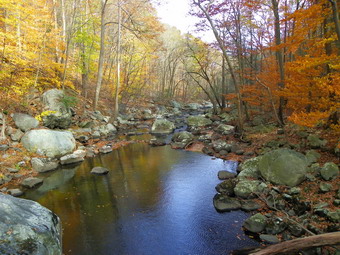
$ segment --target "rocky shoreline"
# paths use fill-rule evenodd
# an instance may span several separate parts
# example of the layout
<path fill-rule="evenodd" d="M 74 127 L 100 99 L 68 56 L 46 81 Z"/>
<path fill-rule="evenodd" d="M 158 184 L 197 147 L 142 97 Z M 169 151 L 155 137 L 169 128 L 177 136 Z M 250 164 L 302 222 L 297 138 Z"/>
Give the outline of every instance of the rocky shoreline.
<path fill-rule="evenodd" d="M 222 182 L 216 186 L 217 193 L 212 200 L 217 211 L 223 213 L 233 210 L 243 210 L 254 214 L 244 224 L 244 230 L 268 244 L 276 243 L 305 235 L 318 234 L 339 231 L 340 216 L 339 161 L 337 148 L 315 134 L 299 127 L 282 129 L 269 124 L 267 118 L 256 118 L 246 127 L 251 135 L 241 138 L 233 126 L 236 116 L 234 110 L 214 115 L 210 110 L 211 104 L 190 104 L 183 106 L 174 100 L 167 106 L 151 105 L 145 109 L 129 108 L 113 122 L 99 111 L 91 111 L 87 105 L 81 115 L 62 101 L 63 91 L 53 89 L 44 93 L 41 98 L 35 97 L 42 102 L 43 112 L 35 117 L 22 113 L 10 113 L 0 116 L 1 124 L 5 125 L 6 140 L 0 145 L 1 163 L 0 188 L 2 192 L 15 196 L 21 196 L 26 189 L 36 188 L 44 180 L 35 176 L 41 173 L 54 170 L 63 165 L 76 164 L 83 161 L 87 157 L 93 157 L 99 153 L 109 153 L 114 149 L 133 142 L 147 142 L 152 146 L 162 146 L 169 143 L 173 149 L 185 149 L 202 152 L 211 156 L 241 162 L 236 173 L 224 171 L 219 172 L 218 177 Z M 155 137 L 147 140 L 127 141 L 119 136 L 131 135 L 151 134 Z M 108 172 L 104 169 L 93 169 L 93 174 L 104 174 Z M 268 134 L 272 136 L 256 138 L 257 134 Z M 170 142 L 167 138 L 176 130 Z"/>

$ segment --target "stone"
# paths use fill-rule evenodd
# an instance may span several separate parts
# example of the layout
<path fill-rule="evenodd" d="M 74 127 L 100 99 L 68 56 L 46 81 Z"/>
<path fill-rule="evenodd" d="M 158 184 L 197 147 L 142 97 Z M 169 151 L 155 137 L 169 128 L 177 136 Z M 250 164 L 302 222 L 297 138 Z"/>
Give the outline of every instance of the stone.
<path fill-rule="evenodd" d="M 19 140 L 23 137 L 24 133 L 19 129 L 17 130 L 12 134 L 11 133 L 11 137 L 12 141 L 21 141 Z"/>
<path fill-rule="evenodd" d="M 327 217 L 330 221 L 336 223 L 340 223 L 340 209 L 335 210 L 337 211 L 332 211 L 328 212 Z"/>
<path fill-rule="evenodd" d="M 13 119 L 15 123 L 15 124 L 21 131 L 25 132 L 38 127 L 39 123 L 39 121 L 33 117 L 27 114 L 20 113 L 16 113 L 13 115 Z"/>
<path fill-rule="evenodd" d="M 215 208 L 218 212 L 226 212 L 234 210 L 237 210 L 241 208 L 241 204 L 239 200 L 238 199 L 229 197 L 225 195 L 220 194 L 216 194 L 213 199 L 213 203 Z"/>
<path fill-rule="evenodd" d="M 110 171 L 106 168 L 102 167 L 94 167 L 91 171 L 92 174 L 100 175 L 104 175 L 108 173 Z"/>
<path fill-rule="evenodd" d="M 192 116 L 188 117 L 187 122 L 188 126 L 191 127 L 202 127 L 207 126 L 212 124 L 212 121 L 204 116 L 205 115 L 199 115 L 195 116 Z"/>
<path fill-rule="evenodd" d="M 229 152 L 231 152 L 232 146 L 232 144 L 230 144 L 223 140 L 215 140 L 217 141 L 213 141 L 212 145 L 213 149 L 217 152 L 219 152 L 223 150 Z"/>
<path fill-rule="evenodd" d="M 203 147 L 202 151 L 205 155 L 206 154 L 210 156 L 213 156 L 214 154 L 214 150 L 212 148 L 206 146 L 204 147 Z"/>
<path fill-rule="evenodd" d="M 99 152 L 105 154 L 109 153 L 113 151 L 112 147 L 107 145 L 102 146 L 99 150 Z"/>
<path fill-rule="evenodd" d="M 41 255 L 45 254 L 54 255 L 58 255 L 62 254 L 61 224 L 59 218 L 53 212 L 33 201 L 24 199 L 17 198 L 4 194 L 0 194 L 0 254 L 20 254 Z"/>
<path fill-rule="evenodd" d="M 230 125 L 220 124 L 216 129 L 217 132 L 222 134 L 223 135 L 230 135 L 234 133 L 235 131 L 235 127 Z"/>
<path fill-rule="evenodd" d="M 7 168 L 7 171 L 10 173 L 18 173 L 19 171 L 19 169 L 13 168 Z"/>
<path fill-rule="evenodd" d="M 185 131 L 181 131 L 183 132 L 178 132 L 173 135 L 172 140 L 174 142 L 184 143 L 188 143 L 192 141 L 193 141 L 194 137 L 194 135 L 189 132 Z"/>
<path fill-rule="evenodd" d="M 331 162 L 326 162 L 320 171 L 321 176 L 324 180 L 328 181 L 333 179 L 337 177 L 339 174 L 339 168 L 335 163 Z"/>
<path fill-rule="evenodd" d="M 10 147 L 8 145 L 2 144 L 0 146 L 0 151 L 7 151 Z"/>
<path fill-rule="evenodd" d="M 254 198 L 256 193 L 260 192 L 259 188 L 257 187 L 259 186 L 261 182 L 257 180 L 240 180 L 236 185 L 234 189 L 235 195 L 238 197 L 246 199 L 250 198 Z"/>
<path fill-rule="evenodd" d="M 117 131 L 116 127 L 112 124 L 110 123 L 105 125 L 99 126 L 98 131 L 100 132 L 101 136 L 107 136 L 115 134 Z"/>
<path fill-rule="evenodd" d="M 43 183 L 43 180 L 39 178 L 33 177 L 29 177 L 25 179 L 24 179 L 21 184 L 23 187 L 28 188 L 33 188 Z"/>
<path fill-rule="evenodd" d="M 184 107 L 190 110 L 197 110 L 203 107 L 201 106 L 203 105 L 201 105 L 197 103 L 190 103 L 188 104 Z"/>
<path fill-rule="evenodd" d="M 0 185 L 6 184 L 7 183 L 11 181 L 12 180 L 12 176 L 10 175 L 6 175 L 0 174 Z"/>
<path fill-rule="evenodd" d="M 32 158 L 31 160 L 31 164 L 34 171 L 41 173 L 50 171 L 54 170 L 58 168 L 59 164 L 56 160 L 54 160 L 46 158 Z"/>
<path fill-rule="evenodd" d="M 60 161 L 62 165 L 72 164 L 74 163 L 78 163 L 84 161 L 84 157 L 86 156 L 86 151 L 82 150 L 77 150 L 70 154 L 66 155 L 60 158 Z"/>
<path fill-rule="evenodd" d="M 174 123 L 169 121 L 165 119 L 156 119 L 153 124 L 151 128 L 151 133 L 158 134 L 169 134 L 173 132 L 175 128 L 175 124 Z"/>
<path fill-rule="evenodd" d="M 238 179 L 242 179 L 249 178 L 258 179 L 260 176 L 258 165 L 260 158 L 261 157 L 256 157 L 244 161 L 244 162 L 239 165 L 238 170 L 240 172 L 237 177 Z"/>
<path fill-rule="evenodd" d="M 278 238 L 276 238 L 278 237 L 274 235 L 262 234 L 259 236 L 261 240 L 267 243 L 272 244 L 276 244 L 280 242 Z"/>
<path fill-rule="evenodd" d="M 215 187 L 216 191 L 222 194 L 229 196 L 233 196 L 235 195 L 234 193 L 235 183 L 233 179 L 229 179 L 225 181 L 221 183 L 220 183 Z"/>
<path fill-rule="evenodd" d="M 255 201 L 253 200 L 242 200 L 241 203 L 241 209 L 248 212 L 257 210 L 263 208 L 263 206 Z"/>
<path fill-rule="evenodd" d="M 307 162 L 306 157 L 302 154 L 292 150 L 288 149 L 279 149 L 272 151 L 265 154 L 260 158 L 258 166 L 260 173 L 265 180 L 273 183 L 279 185 L 286 185 L 292 187 L 296 186 L 302 182 L 305 178 L 307 171 Z"/>
<path fill-rule="evenodd" d="M 301 188 L 297 187 L 293 187 L 288 190 L 288 194 L 293 195 L 299 195 L 301 192 Z"/>
<path fill-rule="evenodd" d="M 267 223 L 265 229 L 266 233 L 273 235 L 279 234 L 283 232 L 287 227 L 287 223 L 282 219 L 278 217 L 274 217 L 267 220 Z"/>
<path fill-rule="evenodd" d="M 173 108 L 176 108 L 181 109 L 182 107 L 182 105 L 178 102 L 174 100 L 173 99 L 170 103 Z"/>
<path fill-rule="evenodd" d="M 306 154 L 307 162 L 308 166 L 313 165 L 311 164 L 316 163 L 321 156 L 319 153 L 314 150 L 309 150 L 309 152 L 308 150 Z"/>
<path fill-rule="evenodd" d="M 65 131 L 57 131 L 45 129 L 41 129 L 37 130 L 31 130 L 26 133 L 23 137 L 21 141 L 23 145 L 28 151 L 49 157 L 51 158 L 60 157 L 70 153 L 75 149 L 76 145 L 75 140 L 71 132 Z"/>
<path fill-rule="evenodd" d="M 22 190 L 18 189 L 9 189 L 8 192 L 9 194 L 15 197 L 18 197 L 23 195 L 24 193 Z"/>
<path fill-rule="evenodd" d="M 327 143 L 327 140 L 323 140 L 319 138 L 319 136 L 314 134 L 310 134 L 307 138 L 307 140 L 308 144 L 311 148 L 316 149 L 324 147 Z"/>
<path fill-rule="evenodd" d="M 244 222 L 243 227 L 247 230 L 254 233 L 259 233 L 263 231 L 264 230 L 266 226 L 267 218 L 263 215 L 259 213 L 257 213 L 249 218 Z"/>
<path fill-rule="evenodd" d="M 333 187 L 332 186 L 331 184 L 327 183 L 323 183 L 325 182 L 321 183 L 320 182 L 319 189 L 322 193 L 326 193 L 331 191 Z"/>
<path fill-rule="evenodd" d="M 165 140 L 161 138 L 153 138 L 149 141 L 149 145 L 153 146 L 154 147 L 161 146 L 165 146 L 166 144 Z"/>
<path fill-rule="evenodd" d="M 304 233 L 305 231 L 300 227 L 295 224 L 288 224 L 288 229 L 291 234 L 296 237 L 301 237 Z"/>
<path fill-rule="evenodd" d="M 72 113 L 69 106 L 63 100 L 65 97 L 64 91 L 56 89 L 52 89 L 45 92 L 42 96 L 42 100 L 44 105 L 44 109 L 47 114 L 42 117 L 44 125 L 45 126 L 52 129 L 58 128 L 63 129 L 68 129 L 72 122 Z"/>
<path fill-rule="evenodd" d="M 234 173 L 232 173 L 228 171 L 219 171 L 218 173 L 218 177 L 220 180 L 224 180 L 228 179 L 235 178 L 236 174 Z"/>

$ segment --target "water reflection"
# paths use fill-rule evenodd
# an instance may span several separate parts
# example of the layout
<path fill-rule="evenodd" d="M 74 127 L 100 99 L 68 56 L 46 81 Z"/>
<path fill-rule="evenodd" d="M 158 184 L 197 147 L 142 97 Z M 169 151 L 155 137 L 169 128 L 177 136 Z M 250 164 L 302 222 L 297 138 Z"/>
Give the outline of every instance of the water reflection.
<path fill-rule="evenodd" d="M 212 198 L 215 192 L 214 187 L 218 182 L 216 175 L 219 170 L 231 168 L 236 165 L 220 160 L 213 160 L 209 157 L 201 154 L 191 152 L 171 150 L 168 146 L 155 148 L 142 144 L 132 144 L 109 154 L 87 160 L 76 168 L 58 170 L 45 176 L 44 184 L 38 189 L 27 194 L 27 198 L 34 199 L 58 214 L 62 218 L 64 231 L 63 237 L 65 254 L 100 255 L 119 254 L 225 254 L 229 250 L 235 249 L 250 244 L 256 245 L 251 239 L 239 240 L 235 234 L 241 234 L 240 226 L 247 215 L 241 212 L 218 214 L 212 206 Z M 90 174 L 91 167 L 103 166 L 111 170 L 107 176 L 96 176 Z"/>

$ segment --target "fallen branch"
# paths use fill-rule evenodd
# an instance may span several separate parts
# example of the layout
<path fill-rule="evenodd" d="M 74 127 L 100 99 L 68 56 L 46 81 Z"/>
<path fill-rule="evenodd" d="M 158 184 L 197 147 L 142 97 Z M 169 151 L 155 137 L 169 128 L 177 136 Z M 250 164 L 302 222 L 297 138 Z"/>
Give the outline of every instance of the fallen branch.
<path fill-rule="evenodd" d="M 296 239 L 283 242 L 278 244 L 272 245 L 262 249 L 254 251 L 249 253 L 249 255 L 270 255 L 283 254 L 287 254 L 309 248 L 314 248 L 324 246 L 329 246 L 336 245 L 340 244 L 340 232 L 332 232 L 334 233 L 329 233 L 311 236 Z"/>

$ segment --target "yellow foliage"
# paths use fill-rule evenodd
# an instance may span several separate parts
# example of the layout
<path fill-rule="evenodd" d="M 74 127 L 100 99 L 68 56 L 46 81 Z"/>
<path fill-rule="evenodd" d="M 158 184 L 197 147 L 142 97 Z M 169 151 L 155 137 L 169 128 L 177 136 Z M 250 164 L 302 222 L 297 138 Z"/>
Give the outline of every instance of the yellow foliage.
<path fill-rule="evenodd" d="M 54 114 L 57 112 L 55 111 L 45 111 L 40 114 L 35 116 L 35 120 L 36 119 L 41 122 L 43 118 L 43 117 L 48 116 L 52 114 Z"/>

